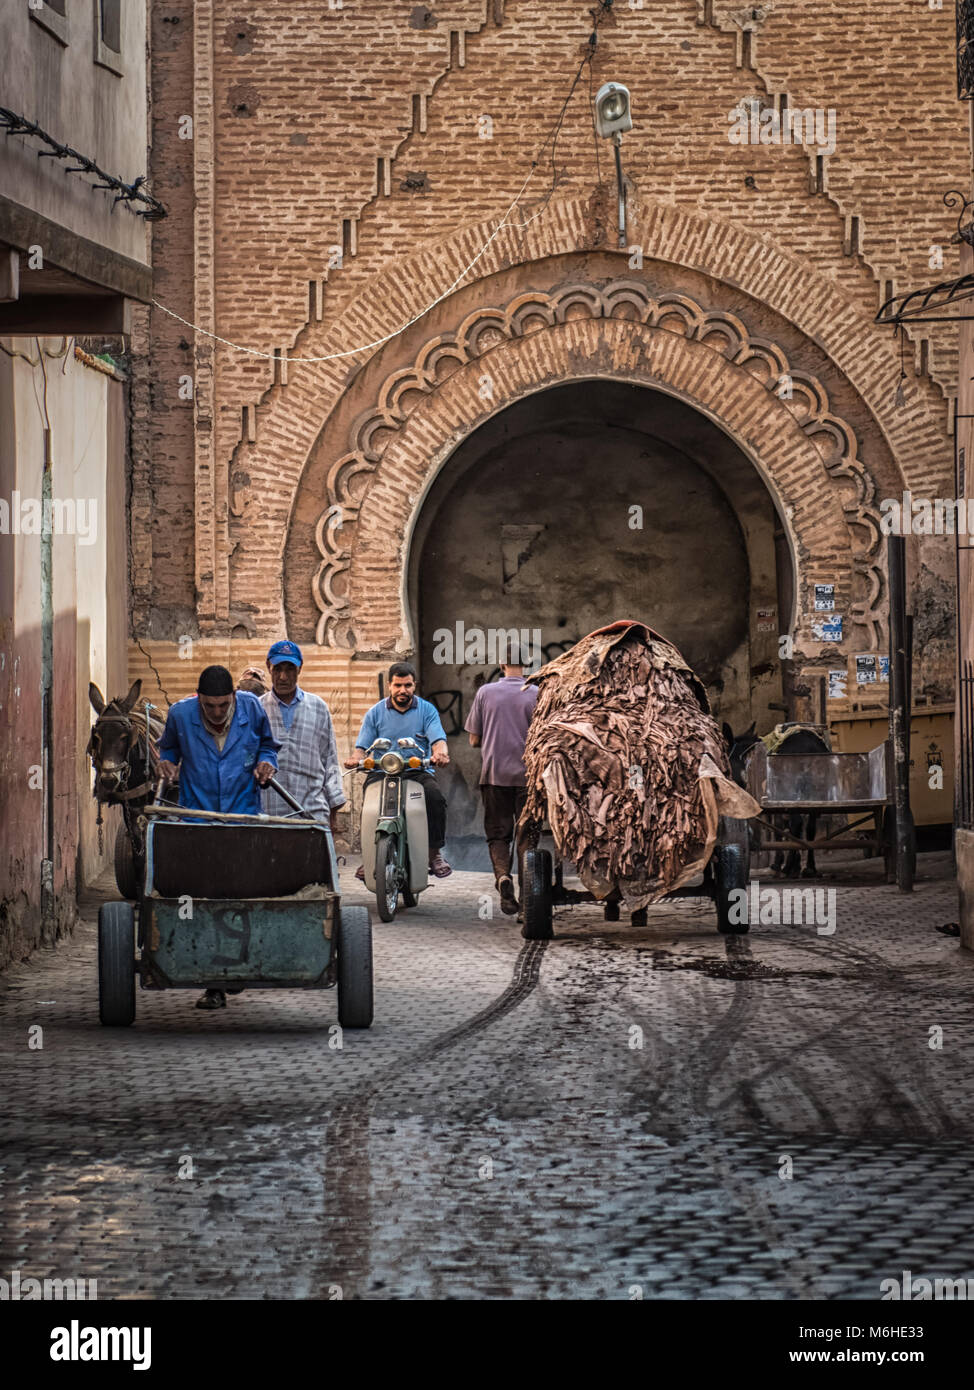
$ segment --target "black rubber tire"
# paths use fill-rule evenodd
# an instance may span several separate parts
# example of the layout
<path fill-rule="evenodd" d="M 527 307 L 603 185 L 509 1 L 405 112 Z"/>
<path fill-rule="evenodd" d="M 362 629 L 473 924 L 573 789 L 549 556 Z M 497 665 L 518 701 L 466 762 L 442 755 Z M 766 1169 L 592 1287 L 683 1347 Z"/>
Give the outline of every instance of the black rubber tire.
<path fill-rule="evenodd" d="M 616 922 L 620 921 L 620 905 L 617 903 L 606 903 L 604 906 L 603 914 L 605 922 Z"/>
<path fill-rule="evenodd" d="M 527 940 L 547 940 L 553 938 L 552 919 L 552 856 L 547 850 L 528 850 L 524 859 L 524 879 L 522 887 L 523 916 L 522 937 Z"/>
<path fill-rule="evenodd" d="M 139 871 L 130 836 L 124 824 L 118 827 L 114 848 L 114 871 L 118 891 L 126 900 L 135 901 L 139 898 L 141 885 Z"/>
<path fill-rule="evenodd" d="M 410 869 L 408 852 L 405 867 L 405 878 L 401 889 L 402 905 L 404 909 L 414 908 L 417 904 L 418 900 L 418 895 L 414 894 L 409 887 Z"/>
<path fill-rule="evenodd" d="M 713 857 L 715 900 L 717 912 L 717 927 L 721 934 L 743 935 L 749 931 L 749 921 L 731 922 L 729 916 L 731 908 L 730 895 L 735 889 L 747 891 L 750 877 L 750 828 L 747 820 L 721 817 L 718 828 L 718 837 Z"/>
<path fill-rule="evenodd" d="M 102 1025 L 112 1027 L 130 1026 L 136 1017 L 136 991 L 134 909 L 130 902 L 105 903 L 99 910 L 98 935 L 99 1018 Z"/>
<path fill-rule="evenodd" d="M 337 949 L 338 1020 L 343 1028 L 357 1029 L 370 1027 L 373 1020 L 373 985 L 372 930 L 368 909 L 362 906 L 342 907 L 339 914 Z"/>
<path fill-rule="evenodd" d="M 630 920 L 633 927 L 646 927 L 648 919 L 646 907 L 632 911 Z"/>
<path fill-rule="evenodd" d="M 394 918 L 398 904 L 399 888 L 398 883 L 394 893 L 389 894 L 387 884 L 387 874 L 390 867 L 394 865 L 396 858 L 397 844 L 394 836 L 382 835 L 376 846 L 375 871 L 375 895 L 378 914 L 382 922 L 391 922 Z"/>

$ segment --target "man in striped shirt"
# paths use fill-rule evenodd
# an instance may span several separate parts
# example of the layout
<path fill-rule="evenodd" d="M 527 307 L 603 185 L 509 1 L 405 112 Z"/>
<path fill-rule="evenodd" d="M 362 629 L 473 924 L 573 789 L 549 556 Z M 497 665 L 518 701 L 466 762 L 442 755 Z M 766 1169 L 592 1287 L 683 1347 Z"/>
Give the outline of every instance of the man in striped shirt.
<path fill-rule="evenodd" d="M 325 701 L 300 687 L 298 680 L 303 658 L 298 644 L 286 640 L 273 643 L 266 657 L 272 688 L 260 698 L 275 738 L 279 743 L 277 780 L 306 809 L 322 820 L 327 817 L 334 832 L 337 811 L 346 802 L 331 715 Z M 262 809 L 268 814 L 287 815 L 291 810 L 271 788 L 262 791 Z"/>

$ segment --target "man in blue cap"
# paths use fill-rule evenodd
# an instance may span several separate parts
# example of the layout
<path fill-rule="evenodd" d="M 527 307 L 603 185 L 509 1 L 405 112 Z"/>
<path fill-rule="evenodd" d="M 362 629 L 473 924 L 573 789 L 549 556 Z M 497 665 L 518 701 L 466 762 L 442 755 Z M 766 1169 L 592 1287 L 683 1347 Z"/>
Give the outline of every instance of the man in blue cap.
<path fill-rule="evenodd" d="M 167 784 L 179 777 L 179 804 L 188 808 L 228 813 L 259 814 L 261 810 L 258 783 L 262 786 L 277 772 L 277 745 L 265 712 L 256 695 L 235 689 L 228 669 L 215 664 L 201 671 L 196 694 L 172 704 L 159 746 L 161 777 Z M 198 1008 L 212 1009 L 226 1007 L 226 991 L 207 989 L 197 1002 Z"/>
<path fill-rule="evenodd" d="M 260 698 L 274 736 L 280 747 L 278 781 L 303 807 L 320 819 L 327 820 L 334 832 L 337 811 L 346 802 L 332 720 L 327 704 L 318 696 L 301 688 L 298 682 L 303 659 L 299 645 L 284 639 L 271 645 L 266 661 L 272 688 Z M 264 809 L 272 814 L 288 814 L 290 809 L 272 788 L 263 793 Z"/>

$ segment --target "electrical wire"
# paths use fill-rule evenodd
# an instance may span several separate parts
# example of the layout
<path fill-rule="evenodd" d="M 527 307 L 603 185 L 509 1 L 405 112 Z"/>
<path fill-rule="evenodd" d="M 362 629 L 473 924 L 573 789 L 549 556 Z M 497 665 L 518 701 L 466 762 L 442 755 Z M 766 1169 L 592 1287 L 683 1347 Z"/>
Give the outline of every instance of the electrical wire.
<path fill-rule="evenodd" d="M 595 115 L 594 74 L 592 59 L 594 58 L 594 47 L 589 62 L 589 94 L 593 137 L 595 148 L 598 186 L 601 192 L 603 185 L 603 180 L 601 172 L 600 145 Z"/>
<path fill-rule="evenodd" d="M 18 350 L 13 350 L 8 348 L 0 341 L 0 351 L 2 351 L 9 357 L 26 361 L 33 368 L 38 365 L 37 360 Z"/>
<path fill-rule="evenodd" d="M 375 349 L 397 337 L 423 317 L 450 295 L 485 254 L 495 239 L 505 227 L 522 230 L 541 217 L 546 210 L 557 185 L 557 169 L 555 163 L 557 142 L 566 113 L 585 66 L 589 64 L 589 87 L 591 95 L 592 81 L 592 63 L 596 49 L 598 27 L 605 15 L 611 11 L 613 0 L 598 0 L 598 11 L 593 13 L 593 27 L 586 52 L 580 62 L 553 128 L 540 148 L 520 189 L 499 223 L 480 250 L 446 290 L 398 328 L 383 337 L 349 350 L 313 357 L 285 356 L 240 345 L 193 323 L 154 298 L 152 305 L 193 331 L 233 350 L 266 360 L 273 360 L 285 363 L 320 363 L 341 360 Z M 509 222 L 510 215 L 518 205 L 550 141 L 552 181 L 541 207 L 523 222 Z M 597 164 L 600 188 L 602 183 L 596 131 Z M 595 127 L 593 107 L 593 132 Z"/>
<path fill-rule="evenodd" d="M 508 224 L 507 218 L 522 196 L 535 171 L 534 163 L 518 193 L 501 222 L 481 249 L 449 287 L 438 297 L 397 329 L 381 338 L 353 349 L 317 357 L 278 357 L 274 352 L 266 352 L 236 344 L 216 334 L 197 326 L 153 298 L 152 303 L 165 313 L 197 332 L 237 351 L 265 359 L 273 359 L 288 362 L 319 363 L 347 358 L 380 346 L 396 337 L 449 296 L 486 252 L 496 237 L 505 226 L 515 226 L 528 224 Z"/>

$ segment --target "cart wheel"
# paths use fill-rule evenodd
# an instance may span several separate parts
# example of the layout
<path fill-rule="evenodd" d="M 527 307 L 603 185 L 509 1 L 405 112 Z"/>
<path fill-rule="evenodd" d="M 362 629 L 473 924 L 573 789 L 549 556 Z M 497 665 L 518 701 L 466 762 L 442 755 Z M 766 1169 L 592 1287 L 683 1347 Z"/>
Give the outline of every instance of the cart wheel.
<path fill-rule="evenodd" d="M 136 1006 L 135 952 L 134 933 L 134 909 L 130 903 L 105 903 L 99 910 L 98 939 L 99 1017 L 104 1026 L 122 1027 L 131 1025 L 135 1018 Z"/>
<path fill-rule="evenodd" d="M 747 921 L 730 920 L 730 912 L 736 905 L 735 918 L 740 915 L 740 899 L 732 901 L 730 895 L 737 890 L 747 891 L 750 874 L 750 828 L 747 820 L 721 817 L 718 828 L 718 838 L 713 857 L 714 871 L 714 884 L 718 931 L 722 934 L 746 934 L 750 928 Z"/>
<path fill-rule="evenodd" d="M 121 895 L 132 902 L 138 898 L 140 889 L 138 868 L 130 836 L 124 824 L 118 827 L 114 849 L 114 869 L 117 887 Z"/>
<path fill-rule="evenodd" d="M 552 856 L 547 850 L 530 850 L 525 855 L 524 863 L 523 900 L 523 911 L 524 921 L 521 934 L 525 940 L 545 940 L 553 938 L 552 921 Z"/>
<path fill-rule="evenodd" d="M 631 914 L 631 925 L 635 927 L 645 927 L 647 924 L 647 908 L 642 908 L 633 911 Z"/>
<path fill-rule="evenodd" d="M 606 903 L 604 906 L 604 920 L 607 922 L 618 922 L 620 919 L 620 907 L 618 903 Z"/>
<path fill-rule="evenodd" d="M 396 863 L 398 846 L 396 836 L 383 835 L 376 845 L 375 872 L 375 892 L 377 908 L 380 919 L 385 923 L 394 920 L 398 902 L 399 888 Z"/>
<path fill-rule="evenodd" d="M 344 907 L 340 909 L 338 929 L 337 964 L 338 1018 L 342 1028 L 369 1028 L 373 1019 L 373 979 L 371 923 L 367 907 L 360 906 Z"/>

